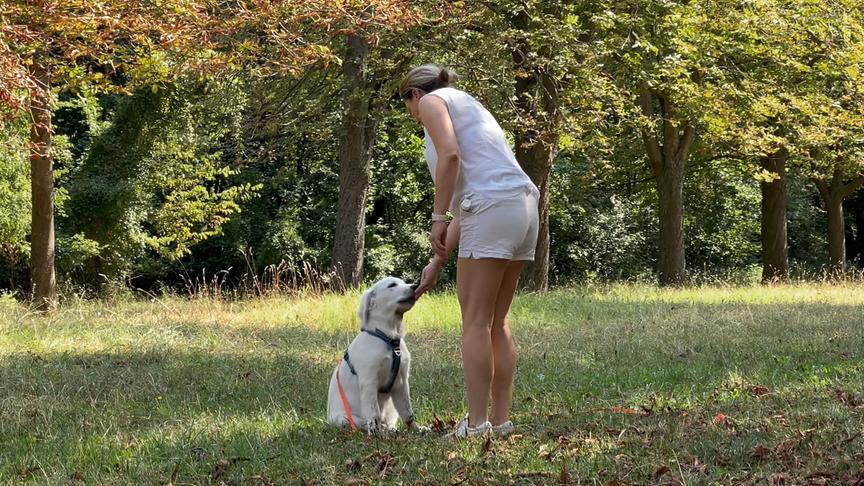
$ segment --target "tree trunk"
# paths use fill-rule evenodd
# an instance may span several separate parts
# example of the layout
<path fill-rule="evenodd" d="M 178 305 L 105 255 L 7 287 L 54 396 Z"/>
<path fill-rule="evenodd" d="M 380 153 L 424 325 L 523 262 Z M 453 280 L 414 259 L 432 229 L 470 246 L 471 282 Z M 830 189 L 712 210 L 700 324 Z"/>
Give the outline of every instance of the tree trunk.
<path fill-rule="evenodd" d="M 843 210 L 842 199 L 836 198 L 825 201 L 828 220 L 828 251 L 829 273 L 832 277 L 837 277 L 842 275 L 845 271 L 846 252 L 845 249 L 845 235 L 844 214 Z"/>
<path fill-rule="evenodd" d="M 650 119 L 654 120 L 654 103 L 656 98 L 662 112 L 662 146 L 653 132 L 647 129 L 642 129 L 642 135 L 651 168 L 655 177 L 658 194 L 659 238 L 660 242 L 658 271 L 659 283 L 663 286 L 674 286 L 686 283 L 686 266 L 684 240 L 684 230 L 683 185 L 686 163 L 689 157 L 689 153 L 696 136 L 695 126 L 687 120 L 681 120 L 675 109 L 665 97 L 658 93 L 654 93 L 644 84 L 639 99 L 641 111 Z"/>
<path fill-rule="evenodd" d="M 787 228 L 786 210 L 788 197 L 788 181 L 785 171 L 785 165 L 788 158 L 788 151 L 784 148 L 770 156 L 761 159 L 760 164 L 762 168 L 775 174 L 780 177 L 770 182 L 761 181 L 761 238 L 763 267 L 762 278 L 762 283 L 786 282 L 789 277 Z"/>
<path fill-rule="evenodd" d="M 684 220 L 683 203 L 683 189 L 684 167 L 681 163 L 679 166 L 669 166 L 659 174 L 657 184 L 659 203 L 659 236 L 660 240 L 659 279 L 661 285 L 679 285 L 686 282 L 686 266 L 684 246 L 684 235 L 683 224 Z"/>
<path fill-rule="evenodd" d="M 37 54 L 29 74 L 38 87 L 31 90 L 30 113 L 32 120 L 30 140 L 32 217 L 31 240 L 31 277 L 34 303 L 37 309 L 46 310 L 57 306 L 57 296 L 54 263 L 55 242 L 53 197 L 54 191 L 51 128 L 51 98 L 49 73 Z"/>
<path fill-rule="evenodd" d="M 340 289 L 359 285 L 362 281 L 365 241 L 365 206 L 368 193 L 370 161 L 379 117 L 370 116 L 371 99 L 367 79 L 367 69 L 369 46 L 365 38 L 356 34 L 348 37 L 346 55 L 343 64 L 343 77 L 344 99 L 343 134 L 339 157 L 340 167 L 339 178 L 340 184 L 338 210 L 331 264 L 336 279 L 334 286 Z"/>
<path fill-rule="evenodd" d="M 531 65 L 529 60 L 531 47 L 524 36 L 516 42 L 511 51 L 514 71 L 518 73 L 515 80 L 516 107 L 520 119 L 514 129 L 515 155 L 518 162 L 541 192 L 538 206 L 539 220 L 539 229 L 534 261 L 527 264 L 522 273 L 522 284 L 526 289 L 537 292 L 547 292 L 550 260 L 549 207 L 549 176 L 557 153 L 560 136 L 557 129 L 560 122 L 560 103 L 558 95 L 558 88 L 544 66 Z M 529 19 L 527 11 L 523 10 L 510 18 L 511 25 L 525 33 L 529 30 Z"/>
<path fill-rule="evenodd" d="M 813 179 L 825 204 L 828 220 L 828 269 L 830 278 L 841 278 L 845 272 L 846 268 L 845 224 L 843 206 L 843 201 L 864 184 L 864 176 L 860 176 L 848 183 L 844 184 L 842 171 L 838 169 L 834 173 L 830 182 L 820 179 Z"/>
<path fill-rule="evenodd" d="M 864 267 L 864 208 L 858 206 L 854 214 L 856 243 L 855 248 L 855 253 L 854 257 L 860 266 Z M 864 199 L 864 195 L 859 195 L 859 201 Z"/>
<path fill-rule="evenodd" d="M 539 216 L 539 227 L 538 238 L 534 261 L 527 264 L 522 274 L 523 285 L 526 289 L 537 292 L 547 292 L 548 285 L 550 245 L 549 222 L 549 177 L 553 161 L 556 155 L 558 138 L 557 133 L 550 142 L 536 141 L 526 147 L 531 141 L 525 140 L 526 134 L 521 132 L 515 138 L 516 146 L 515 155 L 522 168 L 540 190 L 540 196 L 538 208 Z"/>

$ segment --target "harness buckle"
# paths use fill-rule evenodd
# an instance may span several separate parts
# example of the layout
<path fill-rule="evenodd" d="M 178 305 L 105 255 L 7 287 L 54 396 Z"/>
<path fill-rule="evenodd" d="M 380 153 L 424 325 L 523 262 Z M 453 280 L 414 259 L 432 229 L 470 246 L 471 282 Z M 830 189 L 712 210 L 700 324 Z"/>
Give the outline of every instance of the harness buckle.
<path fill-rule="evenodd" d="M 400 357 L 401 357 L 401 348 L 398 347 L 398 346 L 393 348 L 393 352 L 395 356 Z"/>

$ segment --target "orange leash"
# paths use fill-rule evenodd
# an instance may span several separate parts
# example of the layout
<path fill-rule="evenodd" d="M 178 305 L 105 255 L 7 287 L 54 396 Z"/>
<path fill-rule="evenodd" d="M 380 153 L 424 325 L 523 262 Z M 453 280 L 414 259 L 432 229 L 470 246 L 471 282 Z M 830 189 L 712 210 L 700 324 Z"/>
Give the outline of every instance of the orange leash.
<path fill-rule="evenodd" d="M 352 417 L 352 415 L 339 378 L 339 366 L 341 366 L 341 359 L 340 363 L 337 367 L 336 375 L 338 391 L 339 392 L 343 408 L 352 431 L 353 432 L 357 430 L 356 425 Z"/>

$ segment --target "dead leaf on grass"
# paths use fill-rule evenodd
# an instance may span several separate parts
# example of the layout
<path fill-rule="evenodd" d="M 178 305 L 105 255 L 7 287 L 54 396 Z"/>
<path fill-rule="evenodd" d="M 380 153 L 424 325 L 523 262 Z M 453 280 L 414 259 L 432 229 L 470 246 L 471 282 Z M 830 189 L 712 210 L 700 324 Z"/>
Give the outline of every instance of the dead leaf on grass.
<path fill-rule="evenodd" d="M 483 449 L 483 453 L 484 455 L 489 453 L 492 448 L 492 443 L 491 436 L 487 435 L 484 442 Z"/>
<path fill-rule="evenodd" d="M 760 461 L 764 460 L 773 454 L 775 452 L 771 449 L 767 448 L 760 444 L 758 445 L 751 451 L 750 456 L 752 458 Z"/>
<path fill-rule="evenodd" d="M 785 473 L 777 473 L 770 476 L 769 480 L 769 484 L 778 486 L 790 484 L 790 476 Z"/>
<path fill-rule="evenodd" d="M 602 412 L 624 414 L 629 415 L 644 416 L 646 417 L 651 415 L 653 413 L 649 410 L 637 410 L 630 408 L 625 407 L 613 406 L 614 407 L 595 408 L 594 411 L 597 412 Z"/>
<path fill-rule="evenodd" d="M 858 409 L 859 408 L 864 408 L 864 399 L 856 395 L 844 390 L 838 389 L 833 389 L 832 394 L 842 402 L 849 407 Z"/>
<path fill-rule="evenodd" d="M 561 470 L 559 476 L 559 485 L 570 485 L 571 483 L 569 471 L 568 466 L 566 462 L 563 462 Z"/>
<path fill-rule="evenodd" d="M 356 473 L 360 471 L 362 467 L 362 463 L 360 461 L 353 459 L 348 459 L 345 464 L 347 472 L 352 473 Z"/>
<path fill-rule="evenodd" d="M 694 461 L 693 465 L 689 467 L 690 470 L 698 473 L 703 474 L 706 472 L 707 466 L 706 464 L 701 462 L 697 457 Z"/>
<path fill-rule="evenodd" d="M 555 450 L 551 450 L 548 444 L 542 444 L 539 449 L 538 454 L 540 458 L 550 462 L 554 459 L 555 455 Z"/>

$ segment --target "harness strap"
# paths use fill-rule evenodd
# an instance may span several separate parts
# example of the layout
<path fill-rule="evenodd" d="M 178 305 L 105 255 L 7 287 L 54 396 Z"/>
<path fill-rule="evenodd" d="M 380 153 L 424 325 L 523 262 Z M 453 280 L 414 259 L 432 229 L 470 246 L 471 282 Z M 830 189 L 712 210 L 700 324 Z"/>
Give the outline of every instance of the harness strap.
<path fill-rule="evenodd" d="M 400 349 L 401 337 L 392 338 L 378 328 L 373 331 L 363 329 L 362 331 L 367 333 L 385 342 L 391 348 L 392 356 L 390 373 L 387 381 L 385 385 L 378 389 L 379 393 L 389 393 L 392 389 L 399 371 L 401 364 L 401 347 Z M 350 360 L 347 349 L 343 357 L 353 375 L 357 374 Z"/>
<path fill-rule="evenodd" d="M 336 373 L 337 386 L 338 390 L 346 417 L 352 431 L 356 431 L 357 428 L 352 416 L 352 414 L 346 397 L 343 390 L 339 376 L 339 372 L 338 367 Z M 353 367 L 351 367 L 352 374 L 354 372 Z M 347 352 L 345 357 L 347 360 Z"/>
<path fill-rule="evenodd" d="M 345 362 L 348 366 L 352 374 L 356 376 L 357 374 L 355 369 L 353 365 L 350 360 L 349 355 L 347 350 L 346 350 L 343 356 L 343 358 Z"/>
<path fill-rule="evenodd" d="M 390 374 L 386 383 L 383 387 L 379 389 L 379 393 L 389 393 L 393 387 L 401 365 L 401 350 L 400 345 L 401 341 L 401 337 L 392 338 L 382 331 L 376 328 L 373 332 L 365 329 L 361 330 L 385 342 L 391 348 L 392 356 Z"/>

